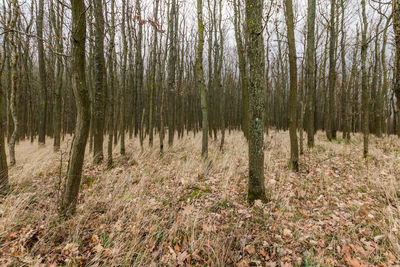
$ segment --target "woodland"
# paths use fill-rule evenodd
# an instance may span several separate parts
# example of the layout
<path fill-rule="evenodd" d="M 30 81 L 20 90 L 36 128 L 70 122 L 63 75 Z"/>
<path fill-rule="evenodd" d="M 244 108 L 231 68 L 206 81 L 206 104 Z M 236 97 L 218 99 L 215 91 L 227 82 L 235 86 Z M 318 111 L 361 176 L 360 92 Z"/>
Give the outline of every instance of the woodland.
<path fill-rule="evenodd" d="M 390 266 L 400 265 L 400 0 L 31 0 L 0 0 L 0 266 Z"/>

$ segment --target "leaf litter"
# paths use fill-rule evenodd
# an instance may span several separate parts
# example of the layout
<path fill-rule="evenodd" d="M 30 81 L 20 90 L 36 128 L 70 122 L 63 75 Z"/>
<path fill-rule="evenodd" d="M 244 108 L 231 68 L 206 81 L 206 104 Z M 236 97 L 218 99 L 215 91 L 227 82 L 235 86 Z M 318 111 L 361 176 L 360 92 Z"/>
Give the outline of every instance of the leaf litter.
<path fill-rule="evenodd" d="M 220 153 L 218 141 L 211 140 L 208 161 L 200 158 L 201 136 L 186 136 L 160 156 L 155 142 L 154 149 L 145 148 L 142 153 L 138 141 L 128 141 L 126 157 L 119 156 L 115 147 L 115 167 L 109 171 L 105 165 L 93 166 L 87 154 L 76 217 L 65 221 L 58 217 L 57 203 L 60 163 L 59 154 L 53 153 L 51 145 L 40 148 L 23 141 L 17 148 L 18 165 L 10 170 L 11 191 L 0 203 L 0 265 L 103 265 L 112 266 L 129 265 L 152 266 L 226 265 L 245 266 L 397 266 L 400 258 L 400 213 L 399 196 L 400 158 L 395 149 L 400 146 L 400 141 L 395 135 L 379 139 L 371 137 L 370 157 L 362 159 L 361 135 L 355 135 L 350 142 L 327 142 L 323 133 L 318 133 L 315 148 L 306 150 L 301 158 L 299 174 L 288 171 L 289 141 L 287 132 L 272 132 L 265 140 L 265 182 L 268 198 L 268 203 L 257 202 L 251 207 L 246 203 L 247 181 L 247 144 L 241 133 L 233 132 L 226 137 L 225 153 Z M 65 170 L 66 162 L 60 167 Z"/>

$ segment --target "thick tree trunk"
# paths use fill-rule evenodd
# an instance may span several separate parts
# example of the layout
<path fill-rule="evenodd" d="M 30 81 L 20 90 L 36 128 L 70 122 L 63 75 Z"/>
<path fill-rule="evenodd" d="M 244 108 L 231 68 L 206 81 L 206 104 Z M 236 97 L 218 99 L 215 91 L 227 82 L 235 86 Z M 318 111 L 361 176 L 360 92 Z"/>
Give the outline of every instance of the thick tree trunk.
<path fill-rule="evenodd" d="M 394 84 L 393 89 L 395 93 L 396 97 L 397 111 L 400 111 L 400 0 L 393 0 L 392 4 L 393 24 L 394 35 L 395 47 L 396 52 L 394 62 L 395 66 L 394 75 Z M 397 132 L 400 134 L 400 131 Z"/>
<path fill-rule="evenodd" d="M 174 139 L 175 129 L 174 117 L 175 101 L 175 93 L 176 89 L 175 87 L 176 83 L 175 79 L 176 73 L 176 34 L 176 18 L 177 14 L 176 9 L 176 0 L 172 0 L 169 20 L 168 24 L 169 30 L 169 47 L 168 70 L 168 98 L 167 96 L 168 102 L 168 143 L 169 147 L 172 147 Z"/>
<path fill-rule="evenodd" d="M 208 155 L 208 123 L 207 98 L 206 87 L 204 82 L 203 71 L 203 59 L 204 37 L 203 10 L 203 5 L 202 0 L 197 0 L 198 29 L 198 40 L 196 66 L 197 64 L 197 85 L 200 90 L 201 94 L 201 100 L 202 122 L 202 157 L 207 159 Z"/>
<path fill-rule="evenodd" d="M 306 122 L 308 147 L 314 147 L 314 136 L 315 132 L 314 127 L 314 100 L 315 86 L 316 88 L 314 75 L 315 73 L 314 67 L 315 65 L 315 26 L 316 0 L 308 0 L 308 7 L 307 30 L 307 39 L 306 62 L 306 73 L 307 93 L 306 114 L 307 120 Z"/>
<path fill-rule="evenodd" d="M 102 162 L 103 158 L 104 127 L 105 113 L 105 96 L 106 84 L 105 77 L 106 73 L 105 69 L 104 46 L 104 26 L 103 5 L 102 1 L 95 0 L 94 3 L 95 31 L 94 58 L 95 63 L 94 66 L 94 105 L 93 112 L 94 110 L 93 119 L 93 139 L 94 137 L 93 152 L 94 157 L 93 160 L 94 164 L 98 164 Z"/>
<path fill-rule="evenodd" d="M 14 31 L 11 35 L 11 69 L 10 67 L 11 73 L 11 78 L 9 102 L 9 106 L 11 117 L 13 124 L 13 130 L 11 135 L 8 141 L 9 147 L 10 165 L 13 166 L 16 164 L 15 151 L 15 144 L 17 137 L 19 126 L 18 116 L 17 109 L 17 98 L 18 84 L 17 66 L 19 55 L 17 48 L 17 41 L 16 34 Z M 11 24 L 10 29 L 16 29 L 18 20 L 19 12 L 18 0 L 13 0 L 12 4 L 13 6 L 13 12 Z"/>
<path fill-rule="evenodd" d="M 329 141 L 336 138 L 336 126 L 335 115 L 336 111 L 335 106 L 335 93 L 336 71 L 336 57 L 335 53 L 336 47 L 336 42 L 335 19 L 335 0 L 331 0 L 330 23 L 329 25 L 330 29 L 330 33 L 329 56 L 329 76 L 328 81 L 329 91 L 329 95 L 328 99 L 329 103 L 329 107 L 327 135 Z"/>
<path fill-rule="evenodd" d="M 72 143 L 65 186 L 60 211 L 61 215 L 67 217 L 75 213 L 81 179 L 83 165 L 86 145 L 88 137 L 90 124 L 90 116 L 89 93 L 86 84 L 85 61 L 86 20 L 85 14 L 86 10 L 84 0 L 71 0 L 72 16 L 72 34 L 71 38 L 72 48 L 73 72 L 74 82 L 73 87 L 77 111 L 77 118 L 74 138 Z"/>
<path fill-rule="evenodd" d="M 39 132 L 38 141 L 39 145 L 45 143 L 46 127 L 47 102 L 47 84 L 46 75 L 45 58 L 43 40 L 43 27 L 44 5 L 44 0 L 39 0 L 38 12 L 37 19 L 37 26 L 38 48 L 38 60 L 39 64 L 40 84 L 41 89 L 40 92 L 40 103 Z"/>
<path fill-rule="evenodd" d="M 249 162 L 248 201 L 251 204 L 258 199 L 265 201 L 264 168 L 263 136 L 264 123 L 263 121 L 264 105 L 264 78 L 265 74 L 264 57 L 263 22 L 263 0 L 246 0 L 246 29 L 248 37 L 247 48 L 249 63 L 250 73 L 248 88 L 249 92 L 249 140 L 248 144 Z"/>
<path fill-rule="evenodd" d="M 153 37 L 152 59 L 151 70 L 150 97 L 149 95 L 149 146 L 152 147 L 153 143 L 153 137 L 154 133 L 153 128 L 153 112 L 154 94 L 156 79 L 157 50 L 158 36 L 158 31 L 157 26 L 154 26 L 153 31 L 154 36 Z M 159 0 L 155 0 L 154 15 L 154 22 L 158 22 L 158 16 Z"/>

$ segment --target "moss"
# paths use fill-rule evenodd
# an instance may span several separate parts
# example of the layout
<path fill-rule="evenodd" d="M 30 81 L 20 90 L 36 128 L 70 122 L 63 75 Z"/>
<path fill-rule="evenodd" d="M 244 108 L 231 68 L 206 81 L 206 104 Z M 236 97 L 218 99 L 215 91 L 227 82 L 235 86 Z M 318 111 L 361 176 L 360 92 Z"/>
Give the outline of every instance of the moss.
<path fill-rule="evenodd" d="M 120 198 L 121 200 L 125 201 L 135 198 L 135 195 L 133 194 L 129 194 L 131 195 L 127 195 Z"/>
<path fill-rule="evenodd" d="M 87 177 L 83 182 L 81 186 L 82 186 L 86 185 L 88 188 L 92 187 L 96 180 L 96 178 L 94 177 Z"/>

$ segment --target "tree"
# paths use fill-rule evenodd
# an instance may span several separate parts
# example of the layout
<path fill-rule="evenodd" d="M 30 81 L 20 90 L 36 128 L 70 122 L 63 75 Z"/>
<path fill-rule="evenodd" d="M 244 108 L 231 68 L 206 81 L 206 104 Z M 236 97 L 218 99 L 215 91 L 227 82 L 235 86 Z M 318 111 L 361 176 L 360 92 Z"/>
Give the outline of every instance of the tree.
<path fill-rule="evenodd" d="M 105 69 L 104 46 L 104 26 L 103 5 L 102 1 L 97 1 L 93 1 L 94 5 L 95 29 L 94 59 L 95 62 L 94 67 L 94 80 L 95 78 L 94 87 L 94 106 L 93 110 L 94 112 L 93 119 L 94 141 L 93 152 L 94 156 L 93 160 L 95 164 L 99 164 L 103 159 L 104 125 L 105 113 L 105 93 L 106 87 L 105 76 L 106 72 Z"/>
<path fill-rule="evenodd" d="M 158 18 L 159 0 L 155 0 L 154 13 L 154 17 L 153 21 L 155 24 L 153 27 L 153 45 L 152 52 L 151 77 L 150 89 L 149 106 L 149 144 L 151 148 L 153 144 L 153 137 L 154 133 L 153 128 L 153 112 L 154 92 L 156 80 L 156 75 L 157 53 L 158 35 L 157 22 Z"/>
<path fill-rule="evenodd" d="M 397 109 L 399 112 L 400 108 L 400 0 L 393 0 L 392 3 L 393 25 L 394 34 L 395 50 L 395 56 L 394 63 L 395 67 L 394 72 L 394 84 L 393 89 L 396 96 L 397 104 Z M 400 134 L 400 130 L 398 133 Z"/>
<path fill-rule="evenodd" d="M 336 113 L 335 104 L 335 93 L 336 71 L 336 57 L 335 53 L 336 49 L 336 41 L 335 18 L 335 10 L 336 2 L 335 0 L 331 0 L 330 20 L 329 25 L 330 32 L 329 49 L 329 76 L 328 80 L 329 92 L 329 99 L 328 97 L 329 105 L 328 123 L 327 134 L 328 140 L 332 140 L 332 139 L 336 138 L 336 130 L 335 111 Z"/>
<path fill-rule="evenodd" d="M 38 48 L 38 56 L 40 79 L 40 83 L 41 87 L 40 94 L 40 109 L 39 126 L 39 130 L 38 141 L 39 145 L 45 144 L 46 126 L 47 104 L 47 85 L 46 74 L 45 59 L 43 39 L 43 24 L 44 4 L 44 0 L 39 0 L 38 12 L 37 19 L 37 26 Z"/>
<path fill-rule="evenodd" d="M 246 138 L 248 137 L 249 125 L 249 113 L 248 115 L 249 110 L 248 82 L 246 62 L 245 51 L 245 47 L 243 43 L 243 39 L 241 35 L 242 22 L 241 21 L 240 1 L 234 0 L 234 21 L 235 37 L 237 50 L 239 61 L 239 71 L 241 84 L 242 94 L 242 129 Z"/>
<path fill-rule="evenodd" d="M 289 112 L 289 129 L 290 133 L 291 153 L 290 159 L 289 166 L 293 171 L 298 171 L 298 146 L 296 129 L 297 129 L 296 123 L 297 115 L 297 63 L 296 48 L 294 32 L 294 18 L 293 11 L 292 0 L 285 0 L 285 10 L 287 29 L 288 42 L 289 50 L 290 84 L 290 94 L 288 106 Z"/>
<path fill-rule="evenodd" d="M 175 129 L 174 117 L 176 82 L 175 83 L 176 69 L 176 46 L 177 42 L 176 41 L 177 37 L 176 28 L 177 27 L 176 22 L 176 18 L 177 14 L 176 10 L 177 6 L 176 4 L 176 0 L 171 0 L 171 7 L 170 11 L 168 24 L 169 32 L 169 46 L 168 69 L 168 93 L 167 97 L 168 101 L 168 144 L 170 148 L 173 144 Z"/>
<path fill-rule="evenodd" d="M 367 157 L 368 153 L 369 125 L 369 99 L 368 80 L 366 66 L 366 61 L 368 45 L 367 38 L 368 23 L 366 13 L 365 0 L 361 0 L 362 14 L 362 20 L 363 24 L 361 46 L 361 71 L 362 79 L 361 84 L 362 82 L 362 122 L 363 144 L 363 157 Z"/>
<path fill-rule="evenodd" d="M 197 85 L 200 90 L 201 94 L 201 100 L 202 122 L 202 157 L 207 159 L 208 155 L 208 114 L 207 105 L 206 98 L 207 100 L 206 87 L 204 82 L 203 71 L 203 59 L 204 37 L 203 10 L 203 4 L 202 0 L 197 0 L 198 29 L 198 40 L 196 66 L 197 64 Z"/>
<path fill-rule="evenodd" d="M 314 127 L 314 104 L 315 82 L 315 72 L 314 68 L 315 64 L 315 26 L 316 0 L 308 0 L 308 6 L 307 29 L 307 39 L 306 62 L 306 80 L 307 94 L 306 113 L 307 119 L 306 123 L 307 131 L 307 141 L 308 147 L 314 147 L 314 136 L 315 132 Z"/>
<path fill-rule="evenodd" d="M 67 217 L 75 213 L 82 172 L 86 146 L 89 133 L 90 121 L 90 116 L 89 93 L 86 84 L 85 61 L 86 20 L 85 14 L 86 10 L 84 0 L 71 0 L 72 20 L 72 33 L 71 37 L 73 81 L 73 87 L 77 112 L 77 118 L 75 128 L 75 133 L 71 148 L 66 180 L 60 211 L 62 216 Z"/>
<path fill-rule="evenodd" d="M 251 205 L 257 198 L 265 202 L 264 167 L 263 136 L 264 122 L 263 123 L 264 104 L 264 67 L 264 52 L 263 25 L 263 0 L 246 0 L 246 32 L 248 37 L 247 44 L 247 48 L 249 64 L 249 82 L 248 86 L 249 96 L 249 138 L 248 142 L 249 164 L 248 200 Z"/>
<path fill-rule="evenodd" d="M 4 109 L 0 108 L 0 195 L 6 194 L 8 190 L 8 172 L 7 159 L 5 149 L 4 131 L 3 116 L 2 117 L 3 110 Z M 3 87 L 1 81 L 0 83 L 0 103 L 2 103 L 3 93 Z M 3 63 L 0 67 L 0 77 L 2 77 L 3 72 L 5 65 L 5 61 L 3 61 Z M 1 51 L 0 53 L 0 60 L 1 58 Z M 5 55 L 4 58 L 5 60 Z"/>
<path fill-rule="evenodd" d="M 120 112 L 120 154 L 124 156 L 126 152 L 125 147 L 125 140 L 126 122 L 125 105 L 125 101 L 127 82 L 127 59 L 128 47 L 125 29 L 126 25 L 126 18 L 128 17 L 127 13 L 126 0 L 122 0 L 122 19 L 121 28 L 123 47 L 122 54 L 121 73 L 122 85 L 120 91 L 120 97 L 119 102 L 120 108 L 119 112 Z"/>
<path fill-rule="evenodd" d="M 54 113 L 53 122 L 54 128 L 53 132 L 54 138 L 54 142 L 53 146 L 56 153 L 60 148 L 61 138 L 61 134 L 62 106 L 62 97 L 63 77 L 64 73 L 63 56 L 60 54 L 56 55 L 57 64 L 56 85 L 54 96 Z M 64 13 L 64 5 L 62 5 L 57 1 L 56 8 L 54 4 L 54 0 L 50 1 L 50 14 L 53 27 L 55 31 L 56 39 L 56 46 L 58 53 L 61 53 L 62 53 L 63 49 L 63 35 Z M 57 16 L 54 14 L 57 9 Z"/>
<path fill-rule="evenodd" d="M 342 93 L 342 98 L 341 115 L 342 121 L 343 139 L 346 139 L 349 134 L 348 108 L 348 104 L 347 104 L 349 96 L 347 88 L 348 87 L 347 82 L 346 58 L 346 49 L 345 42 L 346 34 L 344 26 L 345 15 L 345 11 L 344 0 L 340 0 L 341 16 L 341 26 L 340 24 L 342 34 L 340 42 L 341 48 L 341 54 L 342 76 L 342 83 L 341 87 Z"/>
<path fill-rule="evenodd" d="M 17 48 L 17 31 L 11 31 L 11 54 L 12 58 L 11 63 L 11 85 L 9 105 L 12 120 L 14 127 L 11 135 L 8 141 L 9 145 L 10 165 L 13 166 L 16 164 L 15 151 L 15 144 L 17 137 L 19 127 L 19 123 L 17 109 L 17 99 L 18 83 L 17 66 L 19 55 Z M 12 8 L 13 12 L 12 19 L 10 25 L 10 29 L 17 30 L 17 24 L 20 12 L 18 2 L 17 0 L 13 0 L 12 4 Z"/>
<path fill-rule="evenodd" d="M 108 99 L 109 107 L 109 123 L 108 128 L 109 132 L 107 150 L 107 165 L 110 169 L 113 165 L 113 141 L 115 125 L 115 117 L 114 106 L 115 96 L 114 98 L 115 93 L 115 89 L 114 85 L 115 81 L 114 66 L 115 42 L 115 6 L 114 1 L 111 1 L 111 18 L 110 37 L 108 53 L 108 64 L 110 80 L 109 83 L 109 95 Z"/>
<path fill-rule="evenodd" d="M 378 111 L 381 114 L 377 116 L 382 119 L 382 122 L 385 121 L 386 114 L 384 114 L 384 110 L 387 111 L 385 110 L 389 107 L 384 107 L 384 104 L 388 101 L 384 101 L 388 91 L 388 77 L 387 72 L 386 57 L 387 37 L 387 30 L 388 30 L 391 19 L 391 17 L 387 18 L 387 19 L 383 34 L 383 40 L 381 54 L 382 74 L 383 78 L 382 87 L 382 95 L 380 98 L 380 106 L 383 108 Z"/>

